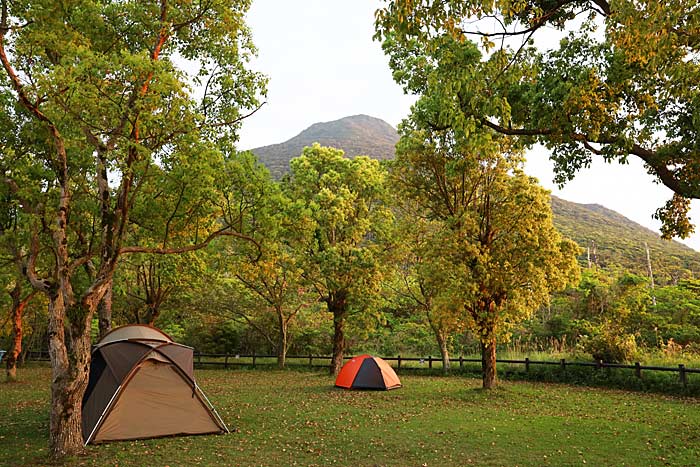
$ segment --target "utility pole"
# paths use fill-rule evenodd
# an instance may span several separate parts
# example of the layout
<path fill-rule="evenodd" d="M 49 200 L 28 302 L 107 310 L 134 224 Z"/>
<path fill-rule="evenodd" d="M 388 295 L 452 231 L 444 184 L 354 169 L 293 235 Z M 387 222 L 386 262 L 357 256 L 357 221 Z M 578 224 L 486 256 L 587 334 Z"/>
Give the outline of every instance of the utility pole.
<path fill-rule="evenodd" d="M 598 267 L 597 248 L 594 240 L 592 243 L 593 250 L 592 253 L 592 260 L 596 267 Z"/>
<path fill-rule="evenodd" d="M 649 274 L 652 302 L 653 306 L 656 306 L 656 298 L 654 292 L 655 285 L 654 280 L 651 260 L 650 257 L 650 251 L 647 242 L 644 242 L 646 253 L 648 273 Z"/>
<path fill-rule="evenodd" d="M 590 246 L 591 245 L 587 246 L 587 259 L 588 269 L 590 269 L 592 265 L 591 264 L 591 251 Z"/>

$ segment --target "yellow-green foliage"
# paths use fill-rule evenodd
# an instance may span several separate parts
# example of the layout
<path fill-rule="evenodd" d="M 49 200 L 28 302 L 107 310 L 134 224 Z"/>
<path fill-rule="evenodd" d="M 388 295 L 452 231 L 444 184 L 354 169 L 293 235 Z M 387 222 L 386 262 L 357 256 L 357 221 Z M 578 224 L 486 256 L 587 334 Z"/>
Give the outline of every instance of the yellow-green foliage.
<path fill-rule="evenodd" d="M 551 151 L 558 182 L 565 183 L 595 158 L 625 163 L 628 157 L 640 158 L 655 179 L 675 192 L 672 198 L 656 212 L 664 237 L 686 237 L 694 230 L 688 219 L 690 199 L 700 199 L 700 154 L 698 146 L 698 54 L 700 46 L 696 36 L 700 23 L 697 0 L 649 1 L 574 1 L 498 0 L 417 2 L 410 0 L 390 0 L 377 12 L 376 37 L 383 40 L 395 78 L 408 92 L 424 95 L 427 89 L 439 87 L 444 97 L 443 111 L 459 116 L 447 125 L 456 132 L 487 128 L 503 135 L 516 136 L 522 144 L 544 143 Z M 563 38 L 556 43 L 544 31 L 561 30 Z M 539 39 L 548 46 L 539 48 L 530 46 Z M 439 128 L 445 123 L 433 117 L 432 122 Z"/>
<path fill-rule="evenodd" d="M 304 257 L 301 263 L 305 275 L 319 293 L 324 301 L 333 301 L 341 295 L 348 306 L 365 307 L 369 298 L 377 292 L 384 268 L 381 259 L 384 252 L 381 242 L 386 237 L 393 215 L 385 203 L 386 173 L 378 161 L 362 156 L 349 159 L 344 157 L 343 151 L 316 144 L 304 149 L 301 156 L 291 161 L 291 176 L 285 184 L 287 195 L 303 204 L 313 225 L 310 234 L 302 240 Z"/>
<path fill-rule="evenodd" d="M 414 214 L 432 222 L 426 238 L 419 246 L 420 271 L 427 288 L 433 291 L 433 303 L 439 308 L 463 315 L 467 323 L 485 343 L 503 335 L 511 324 L 519 322 L 531 315 L 541 304 L 547 301 L 552 290 L 561 289 L 577 277 L 578 269 L 575 257 L 579 249 L 572 241 L 563 239 L 553 226 L 548 193 L 520 170 L 522 159 L 507 139 L 493 137 L 488 133 L 461 134 L 450 131 L 433 131 L 425 118 L 426 113 L 442 111 L 440 96 L 429 94 L 419 101 L 410 119 L 404 122 L 397 160 L 393 167 L 393 176 L 404 197 L 412 201 Z"/>

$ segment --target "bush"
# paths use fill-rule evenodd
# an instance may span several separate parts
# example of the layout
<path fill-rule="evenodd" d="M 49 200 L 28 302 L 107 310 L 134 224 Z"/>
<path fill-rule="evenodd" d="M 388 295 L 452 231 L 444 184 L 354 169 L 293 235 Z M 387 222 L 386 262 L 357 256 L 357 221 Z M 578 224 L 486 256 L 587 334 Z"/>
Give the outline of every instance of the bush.
<path fill-rule="evenodd" d="M 597 361 L 602 361 L 608 363 L 614 363 L 631 362 L 638 358 L 639 352 L 634 335 L 628 334 L 610 329 L 601 329 L 599 332 L 591 336 L 586 336 L 582 337 L 581 342 L 584 352 L 591 355 Z"/>

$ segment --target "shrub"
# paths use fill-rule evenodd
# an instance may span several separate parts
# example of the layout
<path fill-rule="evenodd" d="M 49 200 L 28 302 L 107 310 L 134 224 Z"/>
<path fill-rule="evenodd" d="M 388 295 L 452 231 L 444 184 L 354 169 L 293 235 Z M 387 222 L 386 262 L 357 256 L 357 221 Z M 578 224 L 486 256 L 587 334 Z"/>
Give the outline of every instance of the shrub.
<path fill-rule="evenodd" d="M 618 363 L 634 361 L 638 357 L 639 353 L 634 335 L 624 333 L 608 328 L 603 328 L 597 333 L 591 336 L 582 337 L 581 342 L 584 351 L 589 354 L 596 360 L 600 360 L 609 363 Z"/>

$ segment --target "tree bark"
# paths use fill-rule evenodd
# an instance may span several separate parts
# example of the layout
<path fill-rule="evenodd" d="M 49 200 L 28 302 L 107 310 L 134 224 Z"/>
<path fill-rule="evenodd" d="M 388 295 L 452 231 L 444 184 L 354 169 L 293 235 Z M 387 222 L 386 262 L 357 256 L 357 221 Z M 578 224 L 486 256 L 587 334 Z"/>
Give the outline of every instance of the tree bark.
<path fill-rule="evenodd" d="M 11 313 L 12 329 L 12 345 L 6 357 L 6 381 L 13 382 L 17 380 L 17 363 L 22 351 L 23 333 L 23 328 L 22 321 L 24 310 L 27 304 L 36 293 L 33 292 L 23 299 L 21 298 L 22 286 L 19 280 L 10 293 L 12 300 L 12 309 Z"/>
<path fill-rule="evenodd" d="M 113 295 L 113 282 L 110 281 L 103 297 L 98 307 L 98 315 L 99 337 L 101 340 L 111 330 Z"/>
<path fill-rule="evenodd" d="M 450 362 L 448 346 L 447 339 L 441 332 L 436 331 L 436 338 L 440 349 L 444 374 L 448 374 L 450 367 Z"/>
<path fill-rule="evenodd" d="M 66 310 L 63 294 L 59 292 L 49 298 L 49 352 L 52 369 L 50 429 L 49 448 L 50 454 L 55 458 L 78 454 L 83 450 L 81 419 L 81 407 L 82 397 L 87 386 L 90 351 L 90 333 L 85 330 L 87 318 L 80 326 L 71 325 L 65 328 Z"/>
<path fill-rule="evenodd" d="M 344 291 L 341 291 L 331 294 L 327 302 L 328 306 L 328 311 L 333 314 L 334 326 L 333 349 L 330 371 L 330 375 L 337 375 L 342 367 L 344 354 L 345 344 L 344 326 L 347 313 L 347 303 L 346 299 L 347 293 Z"/>
<path fill-rule="evenodd" d="M 496 340 L 494 336 L 486 343 L 481 342 L 482 364 L 482 387 L 485 389 L 491 389 L 496 387 L 497 383 L 496 354 Z"/>
<path fill-rule="evenodd" d="M 81 454 L 84 450 L 82 434 L 82 399 L 88 383 L 91 349 L 91 340 L 90 325 L 109 281 L 99 284 L 94 284 L 81 300 L 76 302 L 69 302 L 65 299 L 71 295 L 66 293 L 72 287 L 64 280 L 48 294 L 49 302 L 49 323 L 48 327 L 49 349 L 52 370 L 49 454 L 56 459 Z"/>
<path fill-rule="evenodd" d="M 337 376 L 343 364 L 345 341 L 344 331 L 345 319 L 345 312 L 335 311 L 333 312 L 334 322 L 334 328 L 333 349 L 331 365 L 330 371 L 331 375 Z"/>
<path fill-rule="evenodd" d="M 142 321 L 150 326 L 154 326 L 155 320 L 159 317 L 160 313 L 159 304 L 148 304 L 146 308 L 146 317 Z"/>
<path fill-rule="evenodd" d="M 444 332 L 440 328 L 433 320 L 429 310 L 427 310 L 427 315 L 428 321 L 430 326 L 433 331 L 440 350 L 443 368 L 443 373 L 447 374 L 449 370 L 450 366 L 449 352 L 448 347 L 448 339 Z"/>

